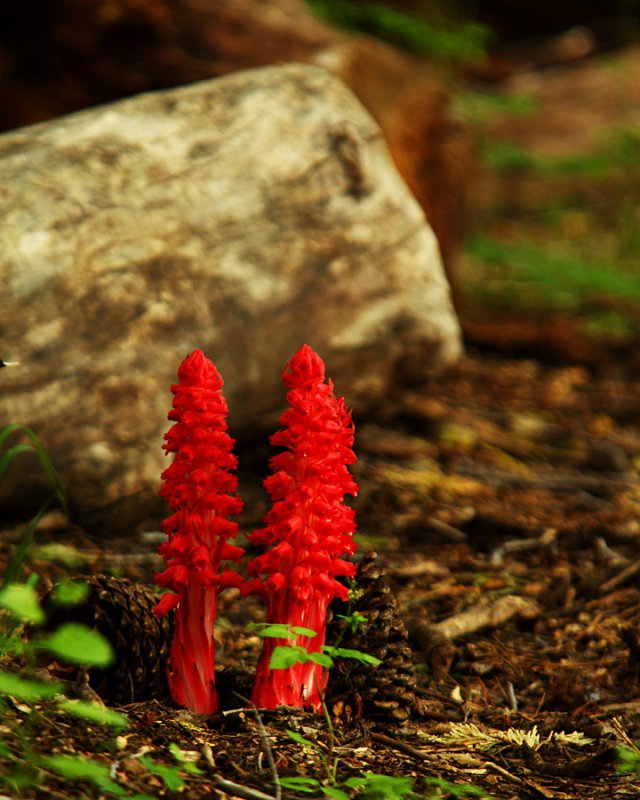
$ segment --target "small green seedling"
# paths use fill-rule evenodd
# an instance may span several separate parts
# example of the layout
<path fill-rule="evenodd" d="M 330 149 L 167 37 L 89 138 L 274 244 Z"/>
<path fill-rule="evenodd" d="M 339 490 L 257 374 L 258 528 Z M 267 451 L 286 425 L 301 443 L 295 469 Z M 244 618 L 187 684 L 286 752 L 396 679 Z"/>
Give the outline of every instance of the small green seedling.
<path fill-rule="evenodd" d="M 298 636 L 315 637 L 318 633 L 314 630 L 306 627 L 267 623 L 249 623 L 248 628 L 257 631 L 259 636 L 266 638 L 273 638 L 294 639 Z"/>
<path fill-rule="evenodd" d="M 438 790 L 438 793 L 433 795 L 434 798 L 442 796 L 439 790 L 446 792 L 454 797 L 467 798 L 471 797 L 476 798 L 481 798 L 481 800 L 495 800 L 494 796 L 489 794 L 480 787 L 475 786 L 471 784 L 456 784 L 445 779 L 427 776 L 423 779 L 427 785 L 434 787 Z"/>
<path fill-rule="evenodd" d="M 43 768 L 50 770 L 70 781 L 88 781 L 92 783 L 101 791 L 118 796 L 126 795 L 125 789 L 111 778 L 111 770 L 109 765 L 79 754 L 58 754 L 41 757 L 40 764 Z"/>
<path fill-rule="evenodd" d="M 348 788 L 361 788 L 367 800 L 402 800 L 404 797 L 411 796 L 414 792 L 412 781 L 410 777 L 406 776 L 396 776 L 384 775 L 368 772 L 363 772 L 362 778 L 352 778 L 347 780 L 344 785 Z"/>
<path fill-rule="evenodd" d="M 36 634 L 29 640 L 21 632 L 24 623 L 41 623 L 45 616 L 33 587 L 28 584 L 9 583 L 0 590 L 0 603 L 3 627 L 7 631 L 0 640 L 0 654 L 9 655 L 25 664 L 18 672 L 0 671 L 0 712 L 3 716 L 3 723 L 14 742 L 13 749 L 0 748 L 0 757 L 8 768 L 0 771 L 0 785 L 19 792 L 38 787 L 44 772 L 52 772 L 70 781 L 87 781 L 94 784 L 102 792 L 113 795 L 125 795 L 123 788 L 110 777 L 110 766 L 76 753 L 46 756 L 38 752 L 35 746 L 39 722 L 59 714 L 69 714 L 93 724 L 107 725 L 119 731 L 128 725 L 127 716 L 98 704 L 65 697 L 62 683 L 33 676 L 28 666 L 35 664 L 38 651 L 46 650 L 59 659 L 77 663 L 85 667 L 105 666 L 111 662 L 113 654 L 110 644 L 96 632 L 76 623 L 68 623 L 47 634 Z M 16 700 L 23 705 L 23 719 L 14 718 L 13 704 Z"/>
<path fill-rule="evenodd" d="M 270 669 L 283 669 L 291 667 L 298 663 L 314 662 L 328 670 L 333 666 L 335 658 L 350 658 L 376 667 L 381 661 L 373 656 L 354 649 L 344 648 L 338 646 L 348 629 L 353 633 L 366 618 L 357 612 L 346 615 L 337 615 L 346 622 L 335 645 L 323 645 L 321 651 L 310 651 L 303 646 L 294 644 L 276 646 L 272 652 L 269 665 Z M 292 778 L 283 778 L 278 781 L 282 787 L 301 792 L 314 793 L 320 788 L 333 800 L 348 800 L 348 795 L 337 786 L 338 759 L 333 757 L 335 734 L 332 721 L 324 698 L 324 694 L 318 686 L 323 713 L 327 724 L 328 734 L 328 746 L 309 740 L 293 730 L 286 730 L 289 737 L 298 743 L 310 748 L 320 756 L 330 785 L 325 787 L 316 779 L 305 776 Z M 318 635 L 316 631 L 304 627 L 279 624 L 251 623 L 249 627 L 257 631 L 260 636 L 292 640 L 300 636 L 312 638 Z"/>
<path fill-rule="evenodd" d="M 87 667 L 105 667 L 113 661 L 113 651 L 108 641 L 87 626 L 67 622 L 51 632 L 35 632 L 28 638 L 25 633 L 26 626 L 38 626 L 46 621 L 35 587 L 39 576 L 33 572 L 23 583 L 17 581 L 23 558 L 31 542 L 39 521 L 48 507 L 57 499 L 66 512 L 66 491 L 36 435 L 26 426 L 11 425 L 0 431 L 0 452 L 9 434 L 21 431 L 31 440 L 31 444 L 18 444 L 0 453 L 0 480 L 14 457 L 23 452 L 35 452 L 52 484 L 53 493 L 26 527 L 19 545 L 0 584 L 0 656 L 19 668 L 14 672 L 7 669 L 0 670 L 0 710 L 6 742 L 0 743 L 0 786 L 11 794 L 37 793 L 45 773 L 53 773 L 71 782 L 80 781 L 91 783 L 104 795 L 121 796 L 129 794 L 113 777 L 111 765 L 77 753 L 41 754 L 36 746 L 39 724 L 61 714 L 69 714 L 93 724 L 103 724 L 119 731 L 128 725 L 127 716 L 98 704 L 65 697 L 62 683 L 35 675 L 32 670 L 40 651 L 47 651 L 57 659 Z M 53 601 L 61 606 L 80 602 L 87 597 L 88 586 L 82 581 L 65 581 L 52 592 Z M 142 794 L 137 800 L 147 800 Z"/>
<path fill-rule="evenodd" d="M 26 527 L 19 546 L 7 568 L 2 583 L 3 587 L 15 581 L 26 552 L 30 545 L 37 527 L 43 515 L 53 503 L 57 500 L 66 514 L 68 510 L 66 489 L 39 439 L 32 429 L 23 425 L 8 425 L 0 431 L 0 450 L 4 447 L 6 439 L 14 433 L 20 432 L 24 434 L 31 440 L 31 444 L 19 443 L 8 448 L 0 456 L 0 481 L 13 459 L 20 453 L 35 453 L 39 460 L 53 488 L 52 493 Z"/>
<path fill-rule="evenodd" d="M 334 665 L 334 658 L 350 658 L 374 666 L 381 663 L 380 659 L 358 650 L 340 647 L 335 645 L 323 645 L 321 652 L 308 650 L 301 645 L 280 645 L 274 648 L 269 665 L 271 669 L 281 669 L 288 668 L 298 663 L 304 663 L 311 661 L 329 669 Z M 249 627 L 256 630 L 261 637 L 269 637 L 285 639 L 294 639 L 298 636 L 315 637 L 317 632 L 309 628 L 279 624 L 257 623 L 250 623 Z M 355 611 L 352 615 L 336 615 L 341 619 L 345 620 L 345 628 L 338 639 L 338 644 L 347 629 L 353 634 L 359 625 L 367 618 Z"/>
<path fill-rule="evenodd" d="M 368 772 L 363 772 L 361 777 L 351 777 L 338 786 L 323 786 L 317 779 L 307 776 L 299 776 L 280 779 L 281 787 L 303 793 L 314 794 L 321 790 L 330 800 L 351 800 L 354 790 L 366 800 L 402 800 L 415 794 L 411 778 L 404 776 L 391 776 Z M 294 740 L 311 747 L 315 744 L 299 736 Z"/>
<path fill-rule="evenodd" d="M 640 773 L 640 748 L 634 745 L 631 747 L 621 747 L 617 748 L 618 762 L 618 771 L 623 772 L 631 772 Z"/>
<path fill-rule="evenodd" d="M 138 761 L 146 767 L 149 772 L 162 780 L 169 791 L 179 791 L 183 789 L 185 785 L 185 781 L 181 774 L 185 772 L 192 774 L 200 774 L 201 770 L 190 760 L 177 744 L 170 742 L 169 748 L 177 763 L 176 765 L 168 765 L 155 761 L 147 754 L 140 756 Z"/>

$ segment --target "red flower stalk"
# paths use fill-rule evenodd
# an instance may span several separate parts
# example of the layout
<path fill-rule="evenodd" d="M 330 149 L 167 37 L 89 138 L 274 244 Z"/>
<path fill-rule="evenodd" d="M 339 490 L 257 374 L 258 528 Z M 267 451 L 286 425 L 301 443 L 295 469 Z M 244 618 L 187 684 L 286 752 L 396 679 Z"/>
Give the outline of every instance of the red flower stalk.
<path fill-rule="evenodd" d="M 174 700 L 195 712 L 214 713 L 218 705 L 215 687 L 213 627 L 216 615 L 217 597 L 222 588 L 242 585 L 241 576 L 227 568 L 219 572 L 221 562 L 227 558 L 239 563 L 245 550 L 228 542 L 238 531 L 238 524 L 228 520 L 226 515 L 238 513 L 242 507 L 241 499 L 231 494 L 237 488 L 237 478 L 232 472 L 238 462 L 232 451 L 234 441 L 226 432 L 227 405 L 221 390 L 223 382 L 212 362 L 198 349 L 182 362 L 178 372 L 180 382 L 172 386 L 173 408 L 167 418 L 176 422 L 165 435 L 164 451 L 175 454 L 173 462 L 162 474 L 164 485 L 160 492 L 173 512 L 162 524 L 169 539 L 159 547 L 159 552 L 167 561 L 166 569 L 154 577 L 158 585 L 171 588 L 174 593 L 166 593 L 153 611 L 158 617 L 177 607 L 174 636 L 170 651 L 169 683 Z"/>
<path fill-rule="evenodd" d="M 334 398 L 332 381 L 325 382 L 325 365 L 317 355 L 305 344 L 294 356 L 285 369 L 282 379 L 289 388 L 287 399 L 290 406 L 281 417 L 282 428 L 271 437 L 271 444 L 287 448 L 269 461 L 274 473 L 263 482 L 275 503 L 264 519 L 265 527 L 250 535 L 251 542 L 270 548 L 247 565 L 248 573 L 255 577 L 244 586 L 243 594 L 260 594 L 266 602 L 266 622 L 305 627 L 317 631 L 316 637 L 298 636 L 295 643 L 310 652 L 319 652 L 325 642 L 327 606 L 334 597 L 346 599 L 348 591 L 335 577 L 354 574 L 356 567 L 340 557 L 356 550 L 352 535 L 355 526 L 354 511 L 342 503 L 345 494 L 356 494 L 358 488 L 345 465 L 356 462 L 353 450 L 354 427 L 343 399 Z M 321 693 L 326 685 L 327 672 L 311 661 L 283 669 L 269 670 L 269 662 L 274 648 L 279 645 L 291 645 L 290 639 L 266 638 L 258 664 L 252 701 L 259 707 L 274 708 L 280 704 L 321 708 Z M 261 573 L 268 575 L 265 580 L 257 576 Z"/>

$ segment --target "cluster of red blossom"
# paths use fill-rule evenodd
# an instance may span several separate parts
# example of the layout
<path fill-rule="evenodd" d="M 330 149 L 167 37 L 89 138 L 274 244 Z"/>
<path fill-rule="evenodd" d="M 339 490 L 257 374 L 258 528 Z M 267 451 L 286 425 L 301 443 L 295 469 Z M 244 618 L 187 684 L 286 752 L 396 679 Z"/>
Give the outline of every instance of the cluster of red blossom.
<path fill-rule="evenodd" d="M 155 577 L 158 584 L 174 591 L 166 593 L 154 611 L 159 615 L 177 609 L 169 681 L 174 699 L 194 712 L 212 713 L 218 708 L 215 685 L 213 628 L 219 591 L 234 585 L 245 595 L 256 594 L 265 599 L 267 623 L 307 628 L 317 632 L 313 637 L 299 636 L 293 643 L 310 653 L 319 652 L 324 644 L 327 606 L 336 596 L 346 600 L 347 590 L 335 577 L 354 575 L 355 565 L 342 557 L 354 553 L 354 512 L 343 503 L 344 496 L 358 491 L 346 465 L 354 462 L 354 425 L 342 399 L 335 398 L 332 381 L 325 381 L 325 367 L 319 356 L 305 344 L 293 357 L 283 373 L 289 407 L 281 417 L 282 428 L 271 437 L 271 444 L 285 449 L 271 459 L 272 474 L 264 482 L 274 503 L 261 528 L 247 537 L 265 550 L 246 565 L 251 581 L 221 564 L 229 560 L 240 563 L 245 551 L 229 542 L 238 533 L 238 525 L 226 518 L 241 511 L 242 501 L 234 493 L 237 487 L 236 458 L 232 453 L 234 440 L 227 434 L 227 405 L 221 390 L 223 382 L 214 365 L 198 349 L 185 359 L 178 372 L 180 382 L 172 387 L 174 399 L 169 418 L 175 422 L 165 437 L 164 451 L 175 454 L 173 462 L 162 474 L 164 485 L 161 492 L 173 513 L 162 523 L 168 539 L 160 548 L 168 567 Z M 258 665 L 252 701 L 259 707 L 274 708 L 280 704 L 319 708 L 327 672 L 312 660 L 274 671 L 268 667 L 273 648 L 292 641 L 266 637 Z"/>

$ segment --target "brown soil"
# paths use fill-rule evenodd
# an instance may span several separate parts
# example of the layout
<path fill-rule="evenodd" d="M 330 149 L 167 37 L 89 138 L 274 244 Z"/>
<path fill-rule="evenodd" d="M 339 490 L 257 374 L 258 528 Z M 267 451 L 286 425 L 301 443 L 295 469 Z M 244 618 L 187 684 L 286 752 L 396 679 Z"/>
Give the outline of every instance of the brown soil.
<path fill-rule="evenodd" d="M 590 347 L 570 319 L 557 319 L 541 329 L 538 320 L 470 323 L 467 356 L 447 374 L 395 400 L 378 418 L 358 425 L 359 536 L 378 550 L 408 627 L 419 672 L 419 691 L 413 717 L 403 725 L 338 712 L 334 719 L 339 783 L 366 770 L 387 775 L 436 778 L 481 788 L 495 798 L 638 797 L 640 778 L 617 770 L 615 748 L 640 737 L 640 591 L 637 583 L 640 494 L 639 463 L 640 368 L 633 348 Z M 156 699 L 124 707 L 131 723 L 116 746 L 113 731 L 56 714 L 43 714 L 36 726 L 36 751 L 83 753 L 114 766 L 116 778 L 131 790 L 169 798 L 175 795 L 135 757 L 145 751 L 159 763 L 175 763 L 167 747 L 172 742 L 195 756 L 201 773 L 183 776 L 187 787 L 178 796 L 200 799 L 216 791 L 239 794 L 242 788 L 221 785 L 222 780 L 274 794 L 266 749 L 271 748 L 279 776 L 327 778 L 319 754 L 289 740 L 287 728 L 325 745 L 329 737 L 323 716 L 289 709 L 261 713 L 265 736 L 251 711 L 242 710 L 209 718 L 197 717 Z M 161 564 L 153 547 L 136 538 L 99 547 L 55 513 L 46 518 L 38 540 L 69 544 L 86 557 L 84 572 L 114 572 L 147 583 Z M 219 669 L 240 665 L 251 673 L 260 642 L 245 627 L 260 611 L 231 596 L 220 603 Z M 536 747 L 499 741 L 483 750 L 481 737 L 535 729 L 543 743 Z M 25 790 L 25 796 L 69 796 L 69 784 L 45 773 L 40 791 Z M 28 566 L 50 580 L 69 569 L 38 558 L 36 550 Z M 256 499 L 244 520 L 246 528 L 258 523 L 265 506 Z M 14 723 L 29 716 L 27 706 L 17 703 L 7 712 Z M 78 783 L 73 796 L 93 796 L 90 784 Z M 552 736 L 579 732 L 586 738 L 577 742 Z M 516 355 L 518 332 L 527 356 Z M 458 740 L 427 738 L 457 734 Z M 226 697 L 225 707 L 242 705 Z M 447 631 L 446 641 L 433 633 Z"/>

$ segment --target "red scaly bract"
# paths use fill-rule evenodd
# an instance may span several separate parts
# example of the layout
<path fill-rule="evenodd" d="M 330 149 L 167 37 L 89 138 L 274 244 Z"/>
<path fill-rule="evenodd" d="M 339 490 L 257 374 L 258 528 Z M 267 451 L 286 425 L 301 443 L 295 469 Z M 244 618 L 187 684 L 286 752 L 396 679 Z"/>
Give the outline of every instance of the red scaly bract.
<path fill-rule="evenodd" d="M 234 441 L 226 432 L 227 405 L 221 390 L 223 382 L 212 362 L 198 349 L 182 362 L 178 372 L 180 382 L 172 386 L 173 408 L 167 418 L 176 422 L 165 435 L 164 451 L 175 454 L 173 462 L 162 474 L 164 485 L 160 493 L 167 501 L 172 512 L 162 525 L 169 539 L 159 547 L 159 552 L 167 561 L 166 569 L 154 577 L 157 583 L 174 591 L 164 595 L 154 611 L 159 617 L 176 607 L 175 631 L 170 653 L 169 683 L 174 700 L 194 712 L 214 713 L 218 705 L 215 687 L 213 628 L 219 591 L 227 586 L 240 586 L 243 578 L 227 568 L 220 572 L 221 561 L 228 559 L 239 562 L 244 554 L 243 549 L 230 544 L 228 540 L 236 536 L 238 524 L 227 519 L 228 514 L 236 514 L 243 508 L 241 499 L 231 494 L 237 488 L 237 478 L 233 473 L 237 459 L 231 452 Z"/>
<path fill-rule="evenodd" d="M 248 573 L 255 577 L 244 586 L 243 594 L 260 594 L 266 602 L 266 622 L 306 627 L 318 631 L 315 637 L 298 636 L 294 643 L 311 652 L 319 652 L 325 641 L 327 607 L 334 597 L 347 598 L 347 589 L 335 576 L 353 576 L 356 566 L 340 557 L 356 550 L 352 534 L 355 528 L 354 511 L 343 504 L 344 494 L 356 494 L 358 488 L 345 465 L 356 462 L 353 450 L 354 426 L 342 398 L 334 398 L 332 381 L 325 382 L 325 366 L 317 354 L 305 344 L 292 358 L 283 374 L 283 380 L 289 388 L 287 399 L 290 406 L 281 417 L 282 428 L 271 437 L 271 443 L 286 449 L 269 461 L 274 473 L 263 482 L 275 503 L 264 519 L 265 526 L 249 537 L 254 544 L 266 546 L 267 551 L 247 564 Z M 310 661 L 285 669 L 269 670 L 271 652 L 278 645 L 291 645 L 291 640 L 266 638 L 258 664 L 252 701 L 259 707 L 274 708 L 279 704 L 320 708 L 327 671 Z"/>

